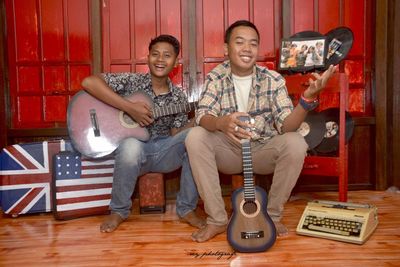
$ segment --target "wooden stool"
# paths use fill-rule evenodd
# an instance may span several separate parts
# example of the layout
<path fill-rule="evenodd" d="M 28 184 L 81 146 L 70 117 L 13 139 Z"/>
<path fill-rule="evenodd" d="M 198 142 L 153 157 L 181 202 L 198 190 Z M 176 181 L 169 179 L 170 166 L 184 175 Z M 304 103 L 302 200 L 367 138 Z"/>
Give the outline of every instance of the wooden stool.
<path fill-rule="evenodd" d="M 164 177 L 162 173 L 148 173 L 139 177 L 139 198 L 140 214 L 145 214 L 164 213 L 166 205 L 165 196 L 164 181 Z"/>

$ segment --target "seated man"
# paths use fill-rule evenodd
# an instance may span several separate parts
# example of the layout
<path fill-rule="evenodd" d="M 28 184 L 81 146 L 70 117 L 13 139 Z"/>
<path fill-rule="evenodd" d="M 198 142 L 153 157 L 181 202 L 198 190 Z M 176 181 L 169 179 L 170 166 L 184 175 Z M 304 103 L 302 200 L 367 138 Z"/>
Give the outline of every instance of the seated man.
<path fill-rule="evenodd" d="M 125 220 L 129 217 L 132 204 L 131 198 L 138 177 L 148 172 L 156 172 L 167 173 L 182 167 L 180 186 L 180 190 L 177 196 L 176 210 L 179 217 L 190 224 L 199 228 L 205 225 L 205 221 L 197 217 L 194 211 L 197 207 L 198 193 L 192 175 L 186 151 L 184 142 L 190 126 L 187 114 L 181 113 L 165 116 L 154 119 L 152 113 L 152 106 L 142 101 L 132 102 L 124 98 L 136 92 L 146 93 L 156 107 L 160 107 L 172 104 L 187 104 L 187 98 L 182 90 L 173 85 L 168 76 L 178 62 L 178 56 L 180 49 L 180 44 L 175 37 L 168 35 L 161 35 L 150 41 L 149 47 L 148 64 L 150 72 L 145 74 L 137 73 L 109 73 L 98 76 L 91 76 L 84 79 L 82 85 L 89 93 L 104 102 L 128 114 L 142 127 L 146 127 L 150 134 L 150 140 L 143 142 L 132 137 L 123 140 L 115 152 L 115 164 L 110 207 L 112 213 L 106 217 L 100 227 L 101 232 L 113 232 Z"/>
<path fill-rule="evenodd" d="M 192 239 L 198 242 L 204 242 L 225 231 L 228 222 L 228 218 L 221 192 L 219 177 L 219 171 L 226 174 L 236 174 L 242 172 L 241 138 L 251 139 L 251 145 L 254 173 L 261 174 L 267 174 L 274 173 L 271 188 L 269 192 L 267 210 L 269 215 L 275 224 L 278 234 L 283 234 L 288 231 L 280 222 L 284 206 L 301 172 L 308 147 L 303 137 L 296 131 L 305 118 L 308 111 L 313 109 L 318 105 L 317 96 L 334 72 L 336 67 L 331 66 L 322 75 L 314 74 L 315 80 L 310 80 L 310 86 L 304 91 L 299 104 L 294 109 L 286 88 L 284 78 L 276 72 L 256 64 L 259 45 L 259 33 L 255 25 L 248 21 L 237 21 L 228 28 L 225 34 L 225 53 L 229 59 L 216 67 L 208 74 L 196 113 L 196 122 L 201 127 L 195 127 L 191 130 L 186 139 L 186 145 L 194 177 L 207 214 L 207 226 L 192 234 Z M 251 126 L 239 120 L 238 116 L 249 115 L 256 121 Z M 252 127 L 252 132 L 245 131 L 245 127 Z"/>

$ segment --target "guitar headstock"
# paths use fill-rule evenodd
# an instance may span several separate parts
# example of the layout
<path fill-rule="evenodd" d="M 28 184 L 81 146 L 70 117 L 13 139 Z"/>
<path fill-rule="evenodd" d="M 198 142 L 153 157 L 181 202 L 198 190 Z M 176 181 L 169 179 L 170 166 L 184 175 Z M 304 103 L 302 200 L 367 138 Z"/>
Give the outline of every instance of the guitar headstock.
<path fill-rule="evenodd" d="M 245 122 L 251 125 L 253 125 L 255 122 L 255 120 L 249 116 L 248 116 L 242 115 L 244 116 L 239 116 L 236 118 L 243 122 Z M 254 129 L 253 127 L 247 127 L 245 128 L 241 127 L 247 131 L 250 131 Z"/>
<path fill-rule="evenodd" d="M 254 124 L 254 119 L 249 116 L 239 116 L 237 117 L 240 121 L 245 122 L 251 125 Z M 250 144 L 250 139 L 241 139 L 241 143 L 242 145 L 246 145 Z M 241 127 L 244 129 L 249 132 L 255 128 L 249 127 L 245 127 L 247 128 Z"/>

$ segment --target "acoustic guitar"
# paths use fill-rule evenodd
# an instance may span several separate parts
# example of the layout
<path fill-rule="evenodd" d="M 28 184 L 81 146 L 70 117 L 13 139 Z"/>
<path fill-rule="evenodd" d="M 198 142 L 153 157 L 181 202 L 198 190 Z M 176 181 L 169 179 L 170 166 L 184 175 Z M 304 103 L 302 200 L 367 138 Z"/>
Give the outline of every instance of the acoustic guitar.
<path fill-rule="evenodd" d="M 150 138 L 149 133 L 146 128 L 141 126 L 131 118 L 128 114 L 105 103 L 92 96 L 82 89 L 73 97 L 68 106 L 67 115 L 67 123 L 69 135 L 74 148 L 84 155 L 91 158 L 99 158 L 111 154 L 118 146 L 122 140 L 129 137 L 133 137 L 145 142 Z M 195 107 L 195 103 L 169 105 L 161 107 L 155 107 L 148 95 L 142 92 L 135 92 L 126 98 L 132 102 L 145 102 L 153 106 L 152 111 L 154 120 L 159 117 L 183 112 L 187 113 Z"/>
<path fill-rule="evenodd" d="M 234 191 L 231 197 L 233 211 L 228 224 L 227 233 L 228 242 L 236 251 L 243 252 L 260 252 L 265 251 L 271 247 L 275 242 L 276 238 L 276 231 L 274 223 L 267 213 L 267 193 L 260 187 L 254 185 L 250 140 L 246 139 L 241 139 L 242 151 L 243 168 L 244 182 L 244 186 Z"/>

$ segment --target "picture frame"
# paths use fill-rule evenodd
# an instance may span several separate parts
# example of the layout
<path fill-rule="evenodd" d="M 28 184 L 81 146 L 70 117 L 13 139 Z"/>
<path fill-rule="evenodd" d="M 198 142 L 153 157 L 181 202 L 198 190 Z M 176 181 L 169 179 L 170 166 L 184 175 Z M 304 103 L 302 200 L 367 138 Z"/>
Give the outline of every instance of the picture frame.
<path fill-rule="evenodd" d="M 322 68 L 325 66 L 328 49 L 327 36 L 319 36 L 317 37 L 295 38 L 286 38 L 282 39 L 280 49 L 279 65 L 278 66 L 279 70 L 285 70 L 297 72 L 305 72 L 316 69 Z"/>

